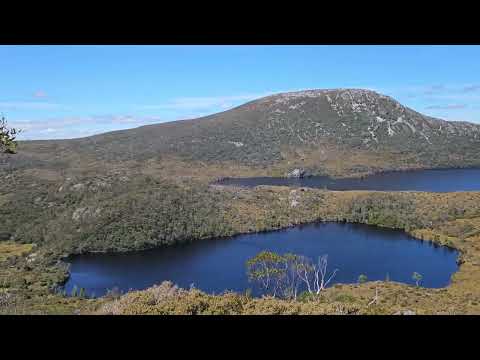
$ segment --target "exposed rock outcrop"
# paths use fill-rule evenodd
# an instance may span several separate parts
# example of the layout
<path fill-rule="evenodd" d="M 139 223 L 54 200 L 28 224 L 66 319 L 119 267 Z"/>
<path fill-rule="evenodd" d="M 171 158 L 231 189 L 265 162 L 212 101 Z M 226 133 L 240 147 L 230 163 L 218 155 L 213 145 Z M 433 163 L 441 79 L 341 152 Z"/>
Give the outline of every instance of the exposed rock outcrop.
<path fill-rule="evenodd" d="M 307 172 L 303 169 L 299 168 L 295 168 L 287 174 L 287 177 L 290 178 L 301 178 L 305 177 L 306 173 Z"/>

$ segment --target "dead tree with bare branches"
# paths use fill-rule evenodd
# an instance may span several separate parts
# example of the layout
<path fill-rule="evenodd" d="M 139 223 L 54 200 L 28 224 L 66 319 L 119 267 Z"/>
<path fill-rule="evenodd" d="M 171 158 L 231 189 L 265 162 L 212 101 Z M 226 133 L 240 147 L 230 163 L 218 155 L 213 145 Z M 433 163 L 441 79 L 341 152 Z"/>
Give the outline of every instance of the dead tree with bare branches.
<path fill-rule="evenodd" d="M 328 260 L 327 255 L 319 257 L 317 263 L 304 256 L 289 254 L 280 255 L 272 252 L 264 251 L 247 261 L 247 273 L 250 281 L 253 281 L 259 284 L 265 294 L 275 297 L 279 297 L 293 299 L 297 299 L 299 290 L 302 283 L 306 286 L 308 293 L 317 295 L 331 283 L 338 270 L 336 268 L 330 275 L 327 270 Z"/>
<path fill-rule="evenodd" d="M 298 265 L 297 266 L 297 273 L 300 279 L 305 283 L 307 287 L 307 291 L 311 294 L 320 294 L 321 291 L 324 290 L 333 279 L 338 271 L 336 268 L 329 276 L 327 269 L 328 261 L 328 255 L 323 255 L 318 258 L 318 262 L 314 263 L 312 260 L 305 257 L 301 257 Z"/>

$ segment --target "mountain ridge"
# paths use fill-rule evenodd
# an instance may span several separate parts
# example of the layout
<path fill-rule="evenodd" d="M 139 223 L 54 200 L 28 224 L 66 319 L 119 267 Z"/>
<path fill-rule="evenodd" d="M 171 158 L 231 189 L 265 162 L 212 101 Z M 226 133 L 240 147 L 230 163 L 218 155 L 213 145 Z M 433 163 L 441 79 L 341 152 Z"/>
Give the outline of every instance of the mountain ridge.
<path fill-rule="evenodd" d="M 433 122 L 438 121 L 446 123 L 459 124 L 474 127 L 480 127 L 480 125 L 473 122 L 457 120 L 446 120 L 426 115 L 403 105 L 393 97 L 385 95 L 373 90 L 357 88 L 333 88 L 331 89 L 311 89 L 277 93 L 255 99 L 239 105 L 227 110 L 199 117 L 181 119 L 158 123 L 144 125 L 132 128 L 116 130 L 106 132 L 83 137 L 64 139 L 42 139 L 22 140 L 21 143 L 36 142 L 59 142 L 73 140 L 80 140 L 110 134 L 118 133 L 133 130 L 159 126 L 169 124 L 177 124 L 183 122 L 190 122 L 208 118 L 215 116 L 219 116 L 234 110 L 242 109 L 256 103 L 263 103 L 274 99 L 280 102 L 282 98 L 286 99 L 306 97 L 318 97 L 322 95 L 329 95 L 330 93 L 345 94 L 370 94 L 390 101 L 412 112 L 432 120 Z"/>
<path fill-rule="evenodd" d="M 218 164 L 262 170 L 266 174 L 280 168 L 284 169 L 301 166 L 309 168 L 312 173 L 342 173 L 347 174 L 409 167 L 422 168 L 475 166 L 480 165 L 480 125 L 466 122 L 453 122 L 426 116 L 401 104 L 391 97 L 367 89 L 312 89 L 300 91 L 275 94 L 251 101 L 226 111 L 198 118 L 142 126 L 133 129 L 121 130 L 70 140 L 37 141 L 21 142 L 18 156 L 10 158 L 9 166 L 15 168 L 27 168 L 33 166 L 52 168 L 68 167 L 71 163 L 86 160 L 100 163 L 161 161 L 166 158 L 174 158 L 194 165 L 199 163 Z M 332 162 L 345 163 L 344 170 L 332 171 Z M 354 157 L 364 158 L 355 161 L 351 163 Z"/>

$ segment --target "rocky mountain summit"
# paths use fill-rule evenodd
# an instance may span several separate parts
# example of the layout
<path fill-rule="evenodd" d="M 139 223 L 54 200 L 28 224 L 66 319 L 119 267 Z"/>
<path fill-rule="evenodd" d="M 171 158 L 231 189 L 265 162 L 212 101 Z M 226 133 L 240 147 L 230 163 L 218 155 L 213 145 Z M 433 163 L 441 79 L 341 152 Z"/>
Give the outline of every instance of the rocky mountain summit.
<path fill-rule="evenodd" d="M 426 116 L 402 105 L 392 98 L 370 90 L 354 89 L 338 89 L 334 90 L 313 90 L 279 94 L 260 100 L 260 102 L 270 107 L 272 117 L 276 114 L 288 115 L 292 110 L 303 114 L 311 120 L 311 129 L 315 129 L 315 134 L 330 136 L 335 133 L 340 137 L 361 137 L 362 144 L 368 147 L 376 144 L 392 142 L 394 138 L 398 138 L 406 135 L 413 136 L 418 142 L 425 142 L 430 145 L 444 137 L 465 137 L 477 140 L 480 134 L 480 125 L 463 122 L 450 122 Z M 324 120 L 317 115 L 332 115 L 336 115 L 335 122 L 329 123 L 327 128 Z M 322 107 L 316 116 L 311 110 L 312 103 Z"/>

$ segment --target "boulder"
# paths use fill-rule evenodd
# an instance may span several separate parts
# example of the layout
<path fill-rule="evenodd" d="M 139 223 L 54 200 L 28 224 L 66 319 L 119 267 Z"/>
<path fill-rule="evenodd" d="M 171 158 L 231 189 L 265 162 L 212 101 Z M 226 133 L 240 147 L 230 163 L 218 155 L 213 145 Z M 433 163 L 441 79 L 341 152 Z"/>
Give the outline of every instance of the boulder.
<path fill-rule="evenodd" d="M 302 178 L 304 177 L 306 173 L 304 169 L 296 168 L 287 174 L 288 179 L 289 178 Z"/>
<path fill-rule="evenodd" d="M 7 232 L 0 232 L 0 241 L 6 241 L 10 239 L 11 238 L 11 234 Z"/>
<path fill-rule="evenodd" d="M 414 311 L 410 310 L 406 310 L 402 311 L 398 311 L 393 314 L 394 315 L 416 315 L 416 313 Z"/>

